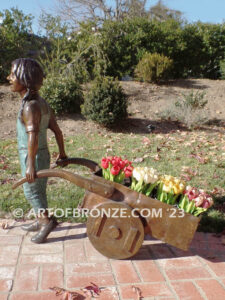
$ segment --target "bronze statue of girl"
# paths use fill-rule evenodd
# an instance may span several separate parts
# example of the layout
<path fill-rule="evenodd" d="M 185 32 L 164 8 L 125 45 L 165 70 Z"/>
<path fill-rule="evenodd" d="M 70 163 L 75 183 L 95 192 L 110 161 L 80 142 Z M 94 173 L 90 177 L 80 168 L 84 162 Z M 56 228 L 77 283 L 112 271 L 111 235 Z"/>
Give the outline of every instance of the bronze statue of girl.
<path fill-rule="evenodd" d="M 20 58 L 13 61 L 10 75 L 7 78 L 11 85 L 13 92 L 19 93 L 22 98 L 22 102 L 17 121 L 17 133 L 18 147 L 21 169 L 22 177 L 26 176 L 28 182 L 23 185 L 25 197 L 29 201 L 38 217 L 34 222 L 28 225 L 23 225 L 21 229 L 28 231 L 39 231 L 32 237 L 31 241 L 35 243 L 43 243 L 46 239 L 48 235 L 58 224 L 54 217 L 49 217 L 47 209 L 48 207 L 46 193 L 47 178 L 36 178 L 36 172 L 42 169 L 48 169 L 50 165 L 50 157 L 47 142 L 47 128 L 51 129 L 55 135 L 59 150 L 59 154 L 57 160 L 67 158 L 64 147 L 63 135 L 57 123 L 53 112 L 46 101 L 40 97 L 38 91 L 42 85 L 44 76 L 43 71 L 39 64 L 35 60 L 28 58 Z"/>

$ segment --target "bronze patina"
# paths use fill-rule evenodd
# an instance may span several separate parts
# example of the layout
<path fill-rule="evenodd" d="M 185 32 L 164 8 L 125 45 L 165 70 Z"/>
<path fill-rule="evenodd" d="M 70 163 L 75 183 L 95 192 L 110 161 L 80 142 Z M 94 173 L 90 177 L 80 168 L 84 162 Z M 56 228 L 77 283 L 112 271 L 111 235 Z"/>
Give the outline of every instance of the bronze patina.
<path fill-rule="evenodd" d="M 27 225 L 23 225 L 21 229 L 28 231 L 39 231 L 31 240 L 35 243 L 40 243 L 44 242 L 48 235 L 57 225 L 57 221 L 53 218 L 49 218 L 47 208 L 48 206 L 46 192 L 47 178 L 37 178 L 36 172 L 43 169 L 49 168 L 50 164 L 50 157 L 47 142 L 47 129 L 52 130 L 55 135 L 59 150 L 59 154 L 57 160 L 62 159 L 67 157 L 65 153 L 62 133 L 57 123 L 53 112 L 46 101 L 39 94 L 39 90 L 43 82 L 44 75 L 41 67 L 37 61 L 29 58 L 20 58 L 13 61 L 10 75 L 6 78 L 9 80 L 13 92 L 19 93 L 22 99 L 17 121 L 17 133 L 18 147 L 21 169 L 22 176 L 26 176 L 26 182 L 23 186 L 25 196 L 35 211 L 38 218 L 34 223 Z M 39 210 L 43 212 L 39 216 Z"/>
<path fill-rule="evenodd" d="M 122 259 L 131 257 L 137 253 L 143 242 L 144 234 L 148 234 L 160 240 L 183 250 L 187 250 L 197 228 L 200 218 L 186 213 L 181 214 L 180 210 L 175 207 L 138 193 L 123 185 L 106 180 L 100 176 L 101 171 L 99 166 L 94 162 L 89 160 L 78 158 L 72 158 L 59 161 L 57 165 L 62 165 L 66 162 L 87 166 L 93 172 L 89 178 L 83 177 L 68 171 L 58 169 L 42 170 L 37 173 L 37 178 L 48 177 L 58 177 L 63 178 L 75 184 L 80 187 L 85 188 L 86 192 L 81 207 L 90 210 L 96 209 L 103 213 L 96 216 L 89 216 L 87 222 L 87 234 L 92 244 L 99 252 L 108 257 L 116 259 Z M 145 209 L 152 211 L 161 211 L 161 216 L 155 214 L 147 217 L 140 216 L 138 212 Z M 105 214 L 110 208 L 116 211 L 125 210 L 125 215 L 114 216 Z M 14 189 L 27 180 L 27 179 L 23 178 L 14 185 Z M 135 210 L 135 214 L 131 212 Z"/>

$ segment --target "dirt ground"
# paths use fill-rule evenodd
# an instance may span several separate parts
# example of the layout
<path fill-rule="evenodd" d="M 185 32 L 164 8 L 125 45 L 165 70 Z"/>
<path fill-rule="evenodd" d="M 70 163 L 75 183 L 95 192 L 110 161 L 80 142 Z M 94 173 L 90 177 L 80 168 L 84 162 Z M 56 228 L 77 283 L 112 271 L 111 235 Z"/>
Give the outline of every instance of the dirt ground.
<path fill-rule="evenodd" d="M 143 83 L 131 81 L 121 82 L 123 89 L 128 96 L 129 104 L 128 108 L 129 114 L 129 120 L 118 129 L 123 131 L 141 133 L 147 133 L 151 131 L 151 125 L 154 126 L 156 132 L 167 132 L 175 129 L 179 129 L 181 125 L 171 122 L 160 121 L 159 113 L 181 97 L 183 93 L 187 93 L 192 90 L 196 91 L 199 90 L 207 92 L 205 98 L 209 101 L 204 109 L 206 111 L 213 123 L 224 129 L 225 119 L 225 80 L 192 79 L 190 80 L 180 80 L 172 81 L 166 85 L 159 85 Z M 16 138 L 16 120 L 19 109 L 21 103 L 18 95 L 11 92 L 9 85 L 0 85 L 0 139 Z M 100 131 L 104 129 L 90 121 L 86 121 L 81 115 L 75 114 L 70 115 L 66 115 L 62 117 L 58 117 L 58 122 L 65 136 L 74 135 L 87 131 Z"/>

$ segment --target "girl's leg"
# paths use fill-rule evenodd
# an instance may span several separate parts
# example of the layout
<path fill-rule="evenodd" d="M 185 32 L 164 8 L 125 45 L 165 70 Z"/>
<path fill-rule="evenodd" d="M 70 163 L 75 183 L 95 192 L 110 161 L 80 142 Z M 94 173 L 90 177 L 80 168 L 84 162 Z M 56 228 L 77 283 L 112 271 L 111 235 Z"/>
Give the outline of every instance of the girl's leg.
<path fill-rule="evenodd" d="M 37 216 L 42 214 L 47 208 L 47 199 L 46 192 L 47 178 L 39 178 L 41 179 L 36 179 L 35 182 L 28 184 L 30 183 L 26 183 L 23 185 L 24 191 L 24 193 L 26 198 L 30 203 L 33 208 L 36 215 Z"/>

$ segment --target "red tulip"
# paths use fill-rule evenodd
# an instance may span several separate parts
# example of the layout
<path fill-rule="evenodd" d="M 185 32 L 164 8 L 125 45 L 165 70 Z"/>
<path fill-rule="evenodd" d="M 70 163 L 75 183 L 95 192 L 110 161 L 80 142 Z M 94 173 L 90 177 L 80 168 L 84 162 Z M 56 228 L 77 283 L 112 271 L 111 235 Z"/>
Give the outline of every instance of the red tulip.
<path fill-rule="evenodd" d="M 123 169 L 125 169 L 123 168 L 127 165 L 126 164 L 124 160 L 120 160 L 119 163 L 120 168 Z"/>
<path fill-rule="evenodd" d="M 101 165 L 104 169 L 107 169 L 109 166 L 109 160 L 106 158 L 102 158 Z"/>
<path fill-rule="evenodd" d="M 106 157 L 109 162 L 111 162 L 113 157 L 111 156 L 107 156 L 109 157 Z"/>
<path fill-rule="evenodd" d="M 120 171 L 120 167 L 117 165 L 116 165 L 112 167 L 110 171 L 112 175 L 118 175 Z"/>
<path fill-rule="evenodd" d="M 119 166 L 121 159 L 120 157 L 114 156 L 111 161 L 112 165 L 115 166 Z"/>
<path fill-rule="evenodd" d="M 131 177 L 132 175 L 133 167 L 132 166 L 128 166 L 124 168 L 125 177 Z"/>
<path fill-rule="evenodd" d="M 130 162 L 130 161 L 126 159 L 125 161 L 124 159 L 125 165 L 127 165 L 128 166 L 132 164 L 132 162 Z"/>

